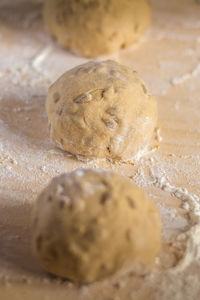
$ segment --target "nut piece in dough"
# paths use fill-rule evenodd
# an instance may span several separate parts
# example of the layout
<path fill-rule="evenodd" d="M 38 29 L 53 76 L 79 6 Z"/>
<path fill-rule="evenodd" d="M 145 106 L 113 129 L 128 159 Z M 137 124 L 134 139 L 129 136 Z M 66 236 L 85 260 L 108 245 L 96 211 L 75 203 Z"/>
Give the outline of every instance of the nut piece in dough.
<path fill-rule="evenodd" d="M 138 41 L 145 34 L 150 22 L 150 8 L 146 0 L 64 0 L 46 0 L 44 8 L 44 21 L 50 33 L 57 39 L 59 43 L 72 50 L 86 56 L 91 57 L 112 53 L 119 50 L 121 48 L 125 48 Z"/>
<path fill-rule="evenodd" d="M 151 138 L 157 122 L 157 104 L 155 99 L 147 90 L 144 84 L 134 70 L 111 60 L 100 62 L 90 62 L 76 67 L 63 74 L 49 89 L 46 106 L 51 130 L 51 138 L 63 149 L 77 156 L 83 156 L 87 158 L 104 158 L 116 160 L 129 160 L 134 158 L 149 142 Z"/>
<path fill-rule="evenodd" d="M 78 282 L 90 282 L 107 277 L 121 268 L 136 262 L 148 265 L 152 263 L 160 249 L 161 239 L 161 222 L 159 213 L 154 203 L 148 199 L 142 190 L 130 182 L 126 178 L 101 170 L 83 169 L 79 169 L 70 173 L 61 175 L 53 179 L 47 187 L 41 194 L 36 202 L 34 216 L 33 241 L 34 251 L 44 269 L 49 272 Z"/>

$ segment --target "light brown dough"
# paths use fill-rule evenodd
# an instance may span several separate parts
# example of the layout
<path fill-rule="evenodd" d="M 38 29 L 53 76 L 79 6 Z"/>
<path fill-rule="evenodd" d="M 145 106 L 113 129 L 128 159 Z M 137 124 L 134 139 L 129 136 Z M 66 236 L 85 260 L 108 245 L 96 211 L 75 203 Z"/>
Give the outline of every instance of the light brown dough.
<path fill-rule="evenodd" d="M 89 158 L 104 158 L 116 160 L 128 160 L 132 159 L 147 145 L 148 145 L 157 122 L 157 106 L 155 98 L 148 92 L 144 84 L 135 71 L 114 61 L 109 60 L 102 62 L 90 62 L 77 67 L 67 72 L 58 79 L 49 89 L 46 106 L 50 125 L 50 132 L 52 140 L 56 142 L 61 148 L 75 155 L 83 156 Z"/>
<path fill-rule="evenodd" d="M 86 56 L 94 57 L 95 56 L 111 53 L 117 51 L 121 48 L 125 48 L 139 40 L 145 34 L 150 22 L 150 8 L 146 0 L 61 0 L 46 0 L 44 8 L 44 19 L 50 33 L 57 38 L 58 42 L 63 45 Z"/>
<path fill-rule="evenodd" d="M 64 174 L 54 178 L 44 191 L 40 195 L 36 203 L 34 215 L 33 240 L 34 250 L 42 266 L 49 272 L 79 282 L 91 282 L 103 278 L 112 274 L 120 268 L 136 261 L 143 264 L 152 264 L 160 249 L 161 239 L 161 221 L 159 213 L 154 203 L 148 199 L 142 190 L 123 177 L 101 170 L 79 169 L 68 174 Z"/>

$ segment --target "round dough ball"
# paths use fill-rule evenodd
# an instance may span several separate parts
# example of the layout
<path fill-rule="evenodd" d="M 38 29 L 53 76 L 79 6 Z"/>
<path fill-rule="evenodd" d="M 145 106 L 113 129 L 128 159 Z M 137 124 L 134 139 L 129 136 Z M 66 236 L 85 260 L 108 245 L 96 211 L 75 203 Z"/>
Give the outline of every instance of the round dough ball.
<path fill-rule="evenodd" d="M 139 40 L 145 33 L 150 23 L 150 8 L 146 0 L 63 0 L 46 0 L 44 8 L 44 20 L 50 33 L 57 39 L 59 43 L 70 49 L 89 57 L 111 53 L 117 51 L 121 48 L 125 48 Z"/>
<path fill-rule="evenodd" d="M 79 169 L 68 174 L 64 174 L 53 179 L 49 185 L 42 193 L 39 197 L 35 206 L 33 240 L 34 250 L 41 264 L 48 272 L 79 282 L 91 282 L 103 278 L 112 274 L 120 268 L 136 261 L 143 264 L 152 264 L 153 260 L 160 249 L 161 233 L 161 223 L 160 216 L 156 207 L 153 202 L 149 200 L 143 191 L 123 177 L 101 170 Z"/>
<path fill-rule="evenodd" d="M 113 160 L 122 160 L 124 161 L 132 159 L 148 144 L 151 138 L 157 122 L 157 104 L 155 99 L 147 90 L 144 84 L 139 78 L 136 72 L 131 69 L 116 62 L 109 60 L 101 62 L 91 62 L 78 66 L 63 74 L 49 89 L 47 100 L 47 110 L 50 127 L 51 138 L 63 149 L 77 156 L 83 156 L 87 158 L 105 158 Z"/>

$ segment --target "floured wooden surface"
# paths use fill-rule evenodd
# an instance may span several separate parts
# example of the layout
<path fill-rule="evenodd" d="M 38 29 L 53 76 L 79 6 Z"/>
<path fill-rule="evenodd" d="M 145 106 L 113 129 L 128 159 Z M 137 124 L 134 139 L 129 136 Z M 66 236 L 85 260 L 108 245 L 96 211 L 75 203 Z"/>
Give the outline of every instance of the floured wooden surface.
<path fill-rule="evenodd" d="M 146 82 L 152 93 L 156 95 L 159 108 L 159 124 L 149 153 L 134 164 L 113 164 L 101 161 L 85 163 L 76 160 L 54 146 L 49 137 L 47 119 L 45 111 L 45 100 L 48 86 L 66 70 L 87 60 L 69 53 L 53 42 L 44 29 L 41 17 L 41 6 L 30 4 L 23 5 L 18 1 L 0 1 L 0 179 L 0 299 L 44 299 L 44 294 L 47 299 L 106 299 L 111 300 L 128 299 L 153 299 L 157 300 L 174 299 L 198 299 L 200 292 L 199 282 L 200 278 L 199 266 L 200 262 L 200 222 L 199 218 L 200 210 L 199 202 L 200 192 L 200 87 L 199 83 L 200 69 L 200 5 L 193 0 L 173 1 L 160 1 L 152 0 L 153 10 L 153 24 L 148 34 L 140 45 L 109 57 L 123 63 L 132 66 Z M 157 260 L 155 271 L 144 276 L 136 277 L 133 272 L 115 277 L 86 286 L 80 286 L 51 277 L 42 270 L 32 255 L 30 247 L 30 218 L 32 206 L 38 194 L 53 176 L 69 171 L 78 167 L 99 167 L 115 171 L 130 178 L 147 191 L 148 195 L 154 199 L 161 211 L 163 218 L 163 251 Z"/>

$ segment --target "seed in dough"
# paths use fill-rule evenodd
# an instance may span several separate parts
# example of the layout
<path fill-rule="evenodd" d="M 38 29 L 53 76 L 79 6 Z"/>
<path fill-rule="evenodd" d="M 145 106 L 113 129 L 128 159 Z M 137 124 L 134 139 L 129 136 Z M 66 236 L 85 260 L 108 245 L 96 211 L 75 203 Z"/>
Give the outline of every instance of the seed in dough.
<path fill-rule="evenodd" d="M 78 157 L 83 156 L 87 158 L 105 158 L 113 160 L 128 160 L 132 159 L 149 144 L 157 122 L 157 106 L 155 98 L 148 92 L 144 84 L 134 70 L 111 60 L 100 62 L 90 62 L 76 67 L 63 74 L 49 89 L 46 106 L 50 125 L 50 132 L 52 140 L 58 143 L 62 140 L 62 148 Z"/>
<path fill-rule="evenodd" d="M 161 221 L 159 212 L 155 205 L 140 188 L 133 184 L 125 178 L 115 174 L 98 169 L 94 170 L 90 169 L 79 169 L 70 173 L 61 175 L 53 179 L 47 187 L 37 199 L 35 206 L 33 219 L 38 219 L 33 228 L 33 245 L 34 251 L 40 263 L 47 272 L 78 282 L 85 283 L 105 278 L 122 268 L 138 263 L 147 265 L 152 264 L 160 249 L 161 243 Z"/>
<path fill-rule="evenodd" d="M 44 21 L 50 33 L 57 39 L 59 43 L 72 50 L 86 56 L 91 57 L 112 53 L 125 48 L 137 42 L 145 34 L 150 22 L 150 8 L 148 2 L 145 0 L 66 0 L 46 0 L 44 7 Z"/>

